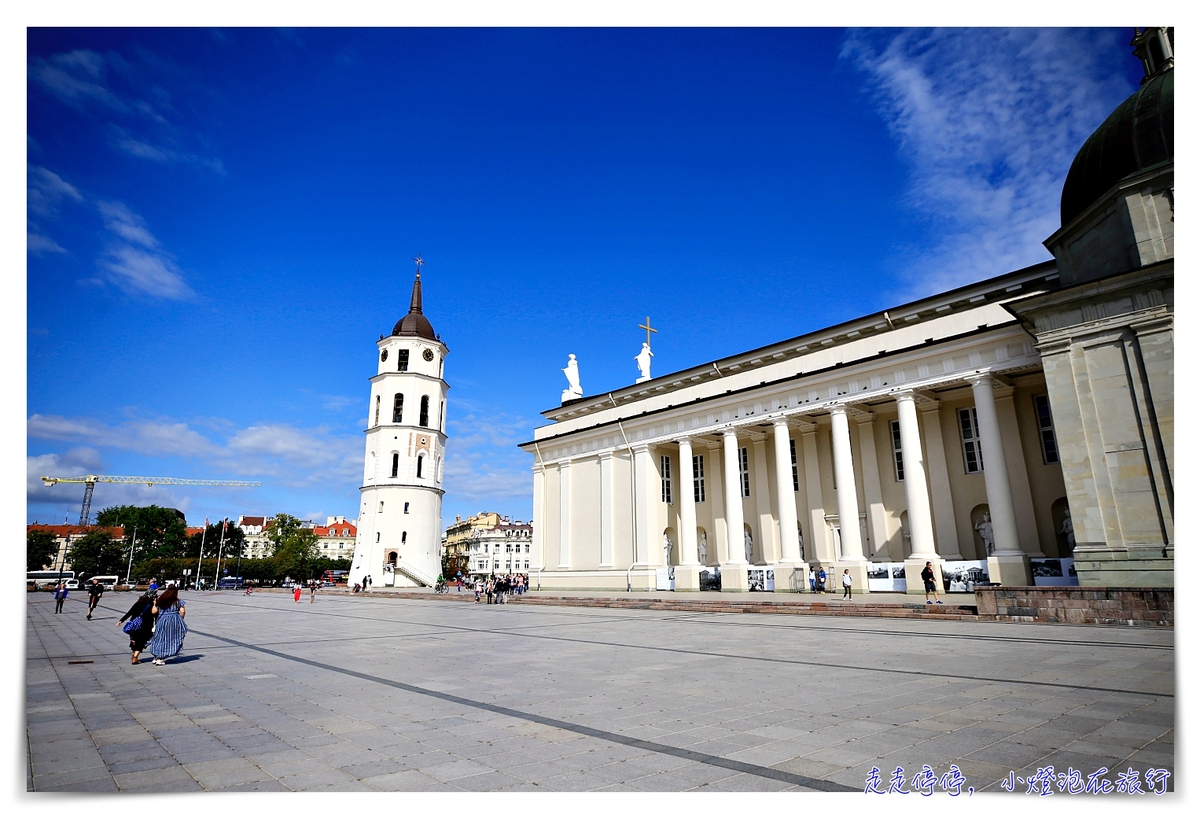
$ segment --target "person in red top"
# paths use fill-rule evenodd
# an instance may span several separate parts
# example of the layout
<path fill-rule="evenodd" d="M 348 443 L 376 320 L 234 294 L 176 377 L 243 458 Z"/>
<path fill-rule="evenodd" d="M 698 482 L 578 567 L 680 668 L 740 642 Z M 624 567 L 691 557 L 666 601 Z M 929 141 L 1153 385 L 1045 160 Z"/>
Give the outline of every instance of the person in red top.
<path fill-rule="evenodd" d="M 301 597 L 302 591 L 301 585 L 298 582 L 294 584 L 293 596 L 296 603 L 299 603 Z"/>

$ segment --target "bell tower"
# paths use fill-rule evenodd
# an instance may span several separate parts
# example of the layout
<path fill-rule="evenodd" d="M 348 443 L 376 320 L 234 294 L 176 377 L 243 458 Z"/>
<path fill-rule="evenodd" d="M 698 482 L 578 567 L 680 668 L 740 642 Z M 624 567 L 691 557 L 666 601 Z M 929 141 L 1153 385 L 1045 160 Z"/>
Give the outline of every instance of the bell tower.
<path fill-rule="evenodd" d="M 418 255 L 409 312 L 396 323 L 390 334 L 377 342 L 377 374 L 371 378 L 365 458 L 358 531 L 349 582 L 352 586 L 370 574 L 373 586 L 432 587 L 440 571 L 441 505 L 445 444 L 445 415 L 448 386 L 443 377 L 445 357 L 448 351 L 423 313 L 421 269 L 423 261 Z"/>

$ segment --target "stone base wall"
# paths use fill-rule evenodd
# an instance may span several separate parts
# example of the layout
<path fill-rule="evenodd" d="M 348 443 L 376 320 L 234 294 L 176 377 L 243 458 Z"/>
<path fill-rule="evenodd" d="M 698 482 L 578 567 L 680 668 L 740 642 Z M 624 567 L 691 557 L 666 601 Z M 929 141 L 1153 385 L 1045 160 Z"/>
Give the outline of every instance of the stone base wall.
<path fill-rule="evenodd" d="M 1174 590 L 1169 588 L 1123 587 L 1090 588 L 1086 587 L 1046 587 L 1016 586 L 976 588 L 975 595 L 979 618 L 1007 621 L 1054 622 L 1083 624 L 1113 624 L 1143 626 L 1174 626 Z"/>

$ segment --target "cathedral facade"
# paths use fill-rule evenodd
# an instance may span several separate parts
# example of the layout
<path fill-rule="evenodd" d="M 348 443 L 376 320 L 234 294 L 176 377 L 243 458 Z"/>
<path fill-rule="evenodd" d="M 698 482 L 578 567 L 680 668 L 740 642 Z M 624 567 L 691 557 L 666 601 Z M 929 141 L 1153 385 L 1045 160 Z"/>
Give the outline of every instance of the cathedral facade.
<path fill-rule="evenodd" d="M 808 571 L 824 569 L 831 579 L 849 571 L 856 589 L 921 591 L 920 572 L 927 562 L 964 579 L 1027 586 L 1068 565 L 1072 581 L 1093 586 L 1173 586 L 1173 29 L 1144 29 L 1132 44 L 1147 73 L 1140 89 L 1112 114 L 1080 150 L 1063 186 L 1062 228 L 1045 242 L 1055 259 L 788 340 L 598 395 L 563 394 L 563 405 L 542 413 L 549 419 L 522 448 L 534 457 L 534 571 L 544 589 L 704 589 L 809 590 Z"/>
<path fill-rule="evenodd" d="M 360 583 L 369 574 L 373 585 L 408 587 L 433 586 L 440 571 L 441 503 L 446 434 L 445 417 L 448 386 L 444 378 L 444 361 L 448 350 L 423 313 L 421 280 L 418 266 L 408 313 L 377 344 L 377 374 L 371 378 L 361 504 L 349 584 Z"/>

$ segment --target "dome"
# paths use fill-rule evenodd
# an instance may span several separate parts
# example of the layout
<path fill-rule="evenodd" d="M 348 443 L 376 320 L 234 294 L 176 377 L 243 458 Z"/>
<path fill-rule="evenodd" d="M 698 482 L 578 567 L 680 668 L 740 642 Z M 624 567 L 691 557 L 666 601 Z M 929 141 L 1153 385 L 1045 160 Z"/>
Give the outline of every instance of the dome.
<path fill-rule="evenodd" d="M 413 287 L 409 313 L 399 320 L 395 325 L 391 334 L 395 336 L 415 336 L 434 341 L 438 340 L 431 323 L 422 313 L 422 294 L 420 274 L 418 271 Z"/>
<path fill-rule="evenodd" d="M 1140 88 L 1120 105 L 1088 139 L 1075 157 L 1064 184 L 1061 200 L 1061 224 L 1065 226 L 1082 213 L 1122 180 L 1160 165 L 1173 164 L 1173 69 L 1168 69 L 1144 81 Z"/>

